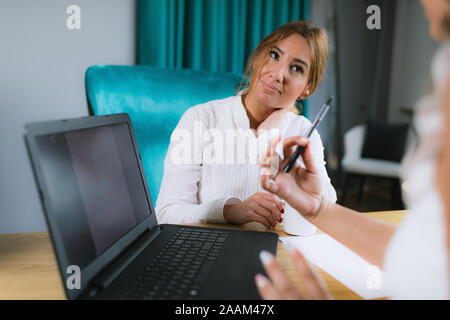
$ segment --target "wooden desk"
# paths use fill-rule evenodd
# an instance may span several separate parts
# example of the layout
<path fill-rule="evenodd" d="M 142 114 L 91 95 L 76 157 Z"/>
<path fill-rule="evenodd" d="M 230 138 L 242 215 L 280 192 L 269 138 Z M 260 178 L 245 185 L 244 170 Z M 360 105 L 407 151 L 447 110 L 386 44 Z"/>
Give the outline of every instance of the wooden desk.
<path fill-rule="evenodd" d="M 38 233 L 29 233 L 0 235 L 0 299 L 65 299 L 65 294 L 48 232 L 40 232 Z M 325 272 L 318 270 L 325 281 L 334 299 L 362 299 L 360 297 Z M 301 280 L 297 275 L 296 270 L 281 242 L 279 241 L 277 259 L 297 286 L 301 289 Z M 373 217 L 398 224 L 403 218 L 406 211 L 380 211 L 366 214 Z M 240 229 L 245 229 L 241 227 L 223 225 L 199 224 L 197 225 L 205 226 Z M 280 225 L 274 230 L 281 236 L 287 236 Z"/>

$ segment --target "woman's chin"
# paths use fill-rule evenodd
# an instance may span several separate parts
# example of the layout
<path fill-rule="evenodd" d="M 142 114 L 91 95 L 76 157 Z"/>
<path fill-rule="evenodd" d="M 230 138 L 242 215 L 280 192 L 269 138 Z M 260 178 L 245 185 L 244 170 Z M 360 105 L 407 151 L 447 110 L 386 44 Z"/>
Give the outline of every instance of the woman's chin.
<path fill-rule="evenodd" d="M 279 100 L 278 98 L 272 96 L 268 96 L 264 94 L 263 94 L 259 96 L 258 102 L 261 104 L 274 109 L 281 109 L 280 105 Z"/>

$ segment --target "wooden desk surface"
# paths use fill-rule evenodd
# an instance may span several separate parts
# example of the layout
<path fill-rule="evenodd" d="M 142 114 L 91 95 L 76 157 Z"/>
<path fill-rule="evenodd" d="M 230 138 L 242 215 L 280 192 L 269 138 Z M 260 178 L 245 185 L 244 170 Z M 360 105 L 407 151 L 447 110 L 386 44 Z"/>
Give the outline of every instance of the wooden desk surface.
<path fill-rule="evenodd" d="M 28 233 L 0 235 L 0 299 L 66 299 L 50 238 L 48 232 L 38 232 L 36 233 Z M 325 281 L 334 299 L 360 299 L 362 298 L 326 273 L 319 269 L 319 273 Z M 277 259 L 298 288 L 302 289 L 301 280 L 298 276 L 295 268 L 281 242 L 279 241 Z M 386 221 L 398 224 L 403 218 L 406 211 L 381 211 L 364 214 Z M 197 224 L 203 226 L 242 229 L 246 228 L 226 225 Z M 281 236 L 290 236 L 283 231 L 281 225 L 274 230 Z"/>

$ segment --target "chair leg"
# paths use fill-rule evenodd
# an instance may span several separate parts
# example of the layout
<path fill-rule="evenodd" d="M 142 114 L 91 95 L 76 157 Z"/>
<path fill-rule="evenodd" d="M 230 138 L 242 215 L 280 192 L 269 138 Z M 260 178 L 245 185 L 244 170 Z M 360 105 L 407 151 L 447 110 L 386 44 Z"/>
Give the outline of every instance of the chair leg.
<path fill-rule="evenodd" d="M 398 210 L 404 209 L 404 205 L 402 200 L 400 179 L 395 179 L 395 178 L 391 180 L 391 204 L 394 209 L 400 209 Z"/>
<path fill-rule="evenodd" d="M 348 193 L 348 188 L 350 183 L 351 177 L 352 179 L 352 174 L 348 173 L 345 173 L 344 180 L 343 192 L 341 200 L 340 199 L 341 205 L 345 205 L 345 201 L 347 197 Z"/>
<path fill-rule="evenodd" d="M 359 186 L 357 198 L 357 203 L 360 204 L 362 200 L 363 192 L 365 181 L 365 176 L 361 175 L 360 177 L 360 181 Z"/>

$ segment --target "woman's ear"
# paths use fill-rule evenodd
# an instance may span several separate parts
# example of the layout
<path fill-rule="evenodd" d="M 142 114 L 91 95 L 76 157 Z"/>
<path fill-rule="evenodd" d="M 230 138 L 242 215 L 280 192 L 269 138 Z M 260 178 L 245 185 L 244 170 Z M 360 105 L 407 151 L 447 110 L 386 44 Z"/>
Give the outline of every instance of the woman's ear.
<path fill-rule="evenodd" d="M 302 93 L 297 100 L 302 100 L 309 96 L 310 94 L 310 90 L 309 85 L 307 85 Z"/>

